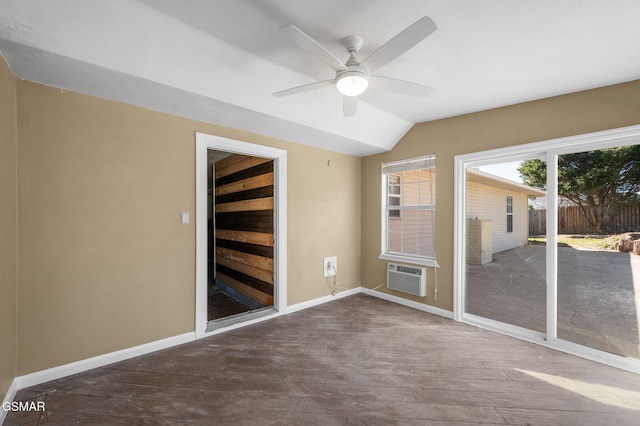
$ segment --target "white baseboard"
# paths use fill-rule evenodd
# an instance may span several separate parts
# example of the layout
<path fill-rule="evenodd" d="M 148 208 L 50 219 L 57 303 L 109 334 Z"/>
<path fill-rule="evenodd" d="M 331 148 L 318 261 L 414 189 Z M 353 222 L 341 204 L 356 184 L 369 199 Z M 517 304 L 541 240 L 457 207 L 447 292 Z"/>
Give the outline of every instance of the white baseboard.
<path fill-rule="evenodd" d="M 361 287 L 357 287 L 355 288 L 346 290 L 339 292 L 334 295 L 329 295 L 303 302 L 298 303 L 287 307 L 286 314 L 291 313 L 326 303 L 352 295 L 357 294 L 361 292 Z"/>
<path fill-rule="evenodd" d="M 392 302 L 412 308 L 429 313 L 450 319 L 454 319 L 454 315 L 453 312 L 421 303 L 406 299 L 400 297 L 377 291 L 366 288 L 361 288 L 362 293 Z"/>
<path fill-rule="evenodd" d="M 180 335 L 171 337 L 129 348 L 112 352 L 83 360 L 17 377 L 14 381 L 17 385 L 17 389 L 22 389 L 75 374 L 142 355 L 193 341 L 195 340 L 195 332 L 190 332 Z"/>
<path fill-rule="evenodd" d="M 2 406 L 0 406 L 0 425 L 2 425 L 9 411 L 5 411 L 2 407 L 4 407 L 6 403 L 9 403 L 13 401 L 18 390 L 18 384 L 16 379 L 14 379 L 11 384 L 2 402 Z"/>

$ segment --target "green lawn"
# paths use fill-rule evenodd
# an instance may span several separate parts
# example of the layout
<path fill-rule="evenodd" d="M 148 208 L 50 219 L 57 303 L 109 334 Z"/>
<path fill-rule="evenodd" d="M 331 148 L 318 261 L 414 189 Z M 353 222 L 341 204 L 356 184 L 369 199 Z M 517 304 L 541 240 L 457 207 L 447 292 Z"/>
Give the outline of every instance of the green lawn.
<path fill-rule="evenodd" d="M 613 250 L 615 242 L 625 237 L 626 234 L 619 234 L 615 235 L 558 235 L 558 246 L 572 247 L 577 249 L 590 250 Z M 535 236 L 527 238 L 530 244 L 546 244 L 546 236 Z"/>

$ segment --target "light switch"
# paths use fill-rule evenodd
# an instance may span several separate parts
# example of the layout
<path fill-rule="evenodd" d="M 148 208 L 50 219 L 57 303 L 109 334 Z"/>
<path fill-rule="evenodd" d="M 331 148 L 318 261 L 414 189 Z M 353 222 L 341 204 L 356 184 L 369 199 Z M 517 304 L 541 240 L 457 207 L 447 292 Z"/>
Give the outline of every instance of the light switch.
<path fill-rule="evenodd" d="M 183 224 L 189 224 L 189 212 L 181 212 L 180 219 L 180 223 Z"/>

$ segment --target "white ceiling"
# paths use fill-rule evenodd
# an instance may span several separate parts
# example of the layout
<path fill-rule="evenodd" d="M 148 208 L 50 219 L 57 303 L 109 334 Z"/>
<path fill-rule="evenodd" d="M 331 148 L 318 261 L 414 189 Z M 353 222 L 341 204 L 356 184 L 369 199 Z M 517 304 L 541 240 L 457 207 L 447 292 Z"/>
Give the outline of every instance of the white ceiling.
<path fill-rule="evenodd" d="M 356 155 L 366 155 L 391 149 L 413 124 L 636 79 L 640 78 L 640 0 L 186 0 L 1 0 L 0 5 L 0 51 L 19 78 L 323 148 Z M 332 70 L 296 46 L 277 29 L 293 23 L 341 59 L 348 59 L 340 40 L 354 34 L 365 39 L 359 57 L 363 58 L 425 14 L 436 22 L 438 31 L 375 73 L 380 75 L 403 79 L 435 88 L 428 98 L 415 98 L 372 89 L 363 94 L 355 117 L 343 118 L 341 95 L 332 87 L 282 98 L 272 96 L 273 92 L 335 76 Z"/>

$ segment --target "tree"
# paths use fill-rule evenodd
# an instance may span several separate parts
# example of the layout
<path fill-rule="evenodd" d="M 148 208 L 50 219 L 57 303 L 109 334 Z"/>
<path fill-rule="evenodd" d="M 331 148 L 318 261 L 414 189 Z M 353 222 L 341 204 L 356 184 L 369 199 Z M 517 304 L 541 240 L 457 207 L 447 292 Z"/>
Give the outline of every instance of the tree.
<path fill-rule="evenodd" d="M 590 224 L 594 227 L 596 233 L 603 234 L 611 228 L 611 222 L 618 212 L 622 204 L 637 200 L 640 189 L 640 144 L 621 147 L 561 155 L 558 162 L 558 195 L 566 198 L 578 205 Z M 526 160 L 517 168 L 526 185 L 546 189 L 546 163 L 540 160 Z"/>

